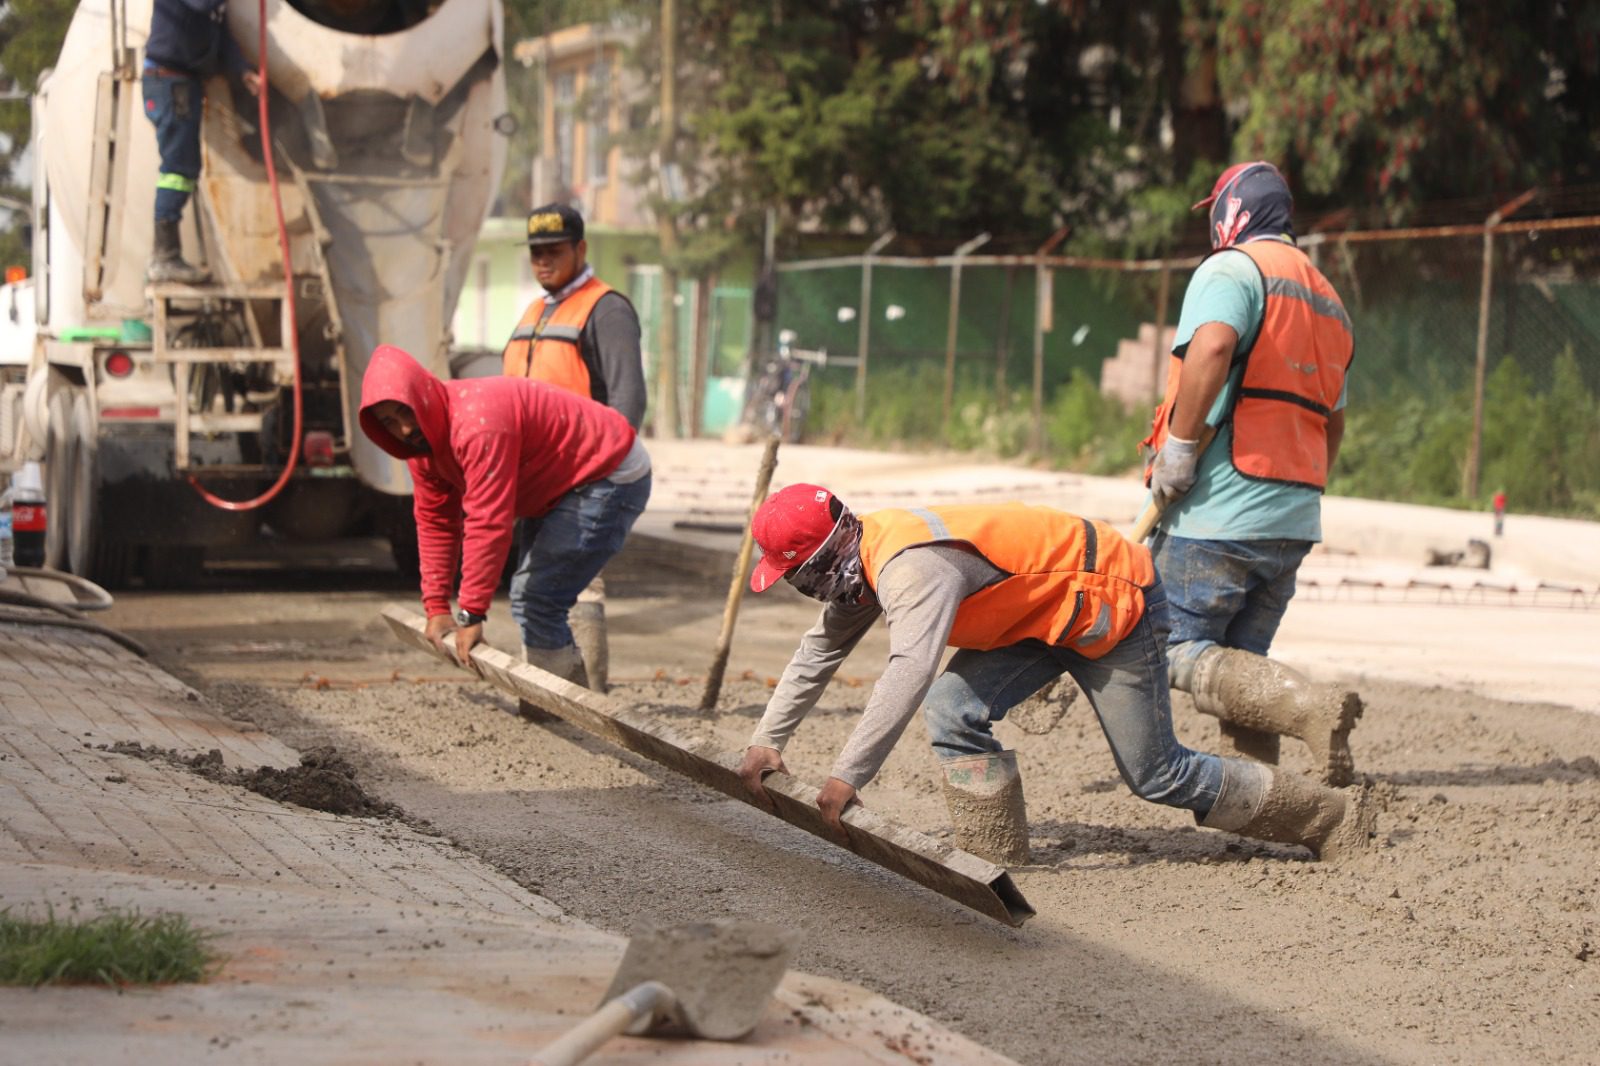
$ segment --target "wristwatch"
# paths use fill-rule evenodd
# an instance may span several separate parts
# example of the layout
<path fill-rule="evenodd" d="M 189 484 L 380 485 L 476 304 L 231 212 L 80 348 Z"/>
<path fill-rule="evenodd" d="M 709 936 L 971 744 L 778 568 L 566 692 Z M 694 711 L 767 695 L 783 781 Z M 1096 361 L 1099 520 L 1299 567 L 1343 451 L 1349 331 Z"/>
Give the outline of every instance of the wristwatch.
<path fill-rule="evenodd" d="M 458 626 L 464 627 L 483 624 L 486 620 L 486 615 L 471 612 L 463 608 L 457 610 L 454 616 L 454 620 Z"/>

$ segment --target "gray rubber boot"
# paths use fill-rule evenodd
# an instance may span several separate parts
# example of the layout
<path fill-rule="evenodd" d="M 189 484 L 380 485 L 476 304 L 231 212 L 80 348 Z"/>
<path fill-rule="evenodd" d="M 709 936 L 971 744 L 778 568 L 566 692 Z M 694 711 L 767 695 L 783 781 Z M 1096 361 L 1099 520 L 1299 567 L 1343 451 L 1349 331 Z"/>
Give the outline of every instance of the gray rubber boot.
<path fill-rule="evenodd" d="M 570 644 L 560 648 L 544 649 L 523 645 L 524 660 L 529 664 L 574 684 L 586 687 L 587 679 L 582 657 L 576 646 Z M 524 719 L 534 722 L 551 722 L 559 717 L 526 700 L 519 700 L 519 713 Z"/>
<path fill-rule="evenodd" d="M 1341 790 L 1321 786 L 1299 775 L 1274 769 L 1248 759 L 1223 759 L 1223 786 L 1211 811 L 1198 823 L 1203 827 L 1228 831 L 1257 839 L 1305 846 L 1318 858 L 1334 862 L 1368 848 L 1375 830 L 1376 815 L 1369 787 L 1358 786 Z"/>
<path fill-rule="evenodd" d="M 599 596 L 591 596 L 593 584 L 580 597 L 569 612 L 568 621 L 577 647 L 581 654 L 588 678 L 588 688 L 601 693 L 608 691 L 608 676 L 609 660 L 603 587 Z"/>
<path fill-rule="evenodd" d="M 1206 650 L 1195 664 L 1191 690 L 1197 709 L 1223 720 L 1229 727 L 1223 734 L 1239 754 L 1276 764 L 1276 743 L 1268 743 L 1261 734 L 1290 735 L 1306 743 L 1318 768 L 1317 774 L 1326 784 L 1337 787 L 1349 784 L 1354 779 L 1354 765 L 1348 740 L 1365 708 L 1359 695 L 1351 690 L 1312 682 L 1300 673 L 1270 659 L 1235 649 L 1215 647 Z"/>
<path fill-rule="evenodd" d="M 1278 734 L 1238 725 L 1219 718 L 1219 726 L 1221 741 L 1219 748 L 1221 754 L 1238 756 L 1275 766 L 1279 763 L 1281 752 L 1281 739 Z"/>
<path fill-rule="evenodd" d="M 944 795 L 955 830 L 955 841 L 959 848 L 996 864 L 1010 866 L 1027 864 L 1031 860 L 1024 795 L 1014 750 L 941 759 Z"/>
<path fill-rule="evenodd" d="M 183 259 L 179 221 L 157 221 L 154 225 L 152 254 L 147 267 L 146 280 L 150 282 L 175 282 L 194 285 L 206 283 L 210 278 L 210 273 L 206 269 L 189 264 Z"/>

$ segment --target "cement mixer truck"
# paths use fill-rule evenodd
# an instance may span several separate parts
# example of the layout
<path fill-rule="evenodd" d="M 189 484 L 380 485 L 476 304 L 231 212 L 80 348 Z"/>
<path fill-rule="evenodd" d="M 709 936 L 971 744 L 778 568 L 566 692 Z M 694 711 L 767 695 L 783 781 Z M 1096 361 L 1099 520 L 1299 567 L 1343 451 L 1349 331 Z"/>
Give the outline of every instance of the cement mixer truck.
<path fill-rule="evenodd" d="M 499 184 L 511 126 L 505 105 L 501 11 L 497 0 L 266 0 L 265 124 L 248 89 L 220 75 L 206 84 L 202 178 L 184 222 L 184 257 L 211 269 L 211 284 L 145 283 L 159 157 L 152 125 L 143 118 L 139 77 L 152 0 L 84 0 L 76 10 L 58 60 L 34 98 L 32 330 L 25 373 L 0 380 L 0 464 L 43 459 L 50 515 L 46 564 L 114 586 L 136 577 L 162 585 L 191 577 L 207 550 L 243 547 L 262 536 L 307 542 L 363 533 L 389 536 L 402 566 L 415 550 L 407 471 L 360 434 L 357 417 L 362 372 L 377 343 L 399 344 L 441 377 L 449 377 L 450 323 L 483 221 Z M 260 0 L 233 0 L 227 7 L 228 28 L 252 67 L 259 62 Z M 291 268 L 286 282 L 274 192 L 281 206 Z M 262 148 L 262 125 L 270 131 L 273 181 Z M 247 511 L 219 504 L 272 497 Z"/>

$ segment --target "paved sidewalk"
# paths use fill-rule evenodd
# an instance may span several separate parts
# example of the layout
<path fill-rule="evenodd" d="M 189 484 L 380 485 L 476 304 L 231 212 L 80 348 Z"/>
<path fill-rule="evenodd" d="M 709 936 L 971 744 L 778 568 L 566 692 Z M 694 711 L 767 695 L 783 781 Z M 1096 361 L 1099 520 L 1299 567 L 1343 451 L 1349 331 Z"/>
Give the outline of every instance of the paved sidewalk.
<path fill-rule="evenodd" d="M 227 720 L 180 682 L 99 635 L 54 627 L 0 623 L 0 909 L 133 907 L 146 914 L 177 912 L 214 934 L 227 963 L 207 984 L 115 991 L 98 988 L 0 989 L 0 1063 L 518 1063 L 597 1005 L 626 943 L 579 922 L 445 841 L 388 821 L 340 817 L 279 803 L 162 762 L 102 750 L 118 742 L 136 742 L 191 755 L 218 749 L 229 767 L 294 766 L 299 754 L 249 726 Z M 856 986 L 791 971 L 751 1040 L 737 1044 L 619 1038 L 589 1061 L 597 1063 L 1001 1063 L 1009 1061 Z"/>

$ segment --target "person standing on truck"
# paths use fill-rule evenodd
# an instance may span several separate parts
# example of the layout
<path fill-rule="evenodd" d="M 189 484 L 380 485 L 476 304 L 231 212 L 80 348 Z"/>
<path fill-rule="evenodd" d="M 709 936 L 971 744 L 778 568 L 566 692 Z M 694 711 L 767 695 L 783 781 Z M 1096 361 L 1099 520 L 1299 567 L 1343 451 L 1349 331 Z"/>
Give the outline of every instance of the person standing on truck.
<path fill-rule="evenodd" d="M 201 170 L 200 140 L 205 77 L 224 71 L 239 76 L 252 95 L 261 91 L 260 76 L 247 64 L 227 28 L 225 16 L 226 0 L 154 0 L 141 80 L 145 114 L 155 127 L 161 163 L 155 195 L 153 245 L 146 276 L 148 281 L 199 284 L 209 280 L 209 272 L 183 260 L 180 230 L 181 216 L 196 187 Z"/>
<path fill-rule="evenodd" d="M 617 411 L 543 383 L 502 377 L 441 381 L 399 348 L 383 344 L 376 349 L 363 378 L 359 423 L 366 436 L 390 455 L 406 460 L 412 477 L 426 633 L 440 648 L 453 630 L 455 654 L 462 663 L 481 638 L 483 625 L 509 552 L 517 519 L 537 519 L 534 534 L 521 544 L 524 579 L 512 588 L 512 611 L 521 628 L 526 661 L 575 684 L 586 684 L 585 667 L 567 620 L 578 594 L 620 548 L 652 489 L 650 462 L 634 430 Z M 450 615 L 450 601 L 459 567 L 458 613 Z"/>
<path fill-rule="evenodd" d="M 637 432 L 641 427 L 646 406 L 640 321 L 629 299 L 599 279 L 588 262 L 584 220 L 579 212 L 566 204 L 554 203 L 533 210 L 527 218 L 527 239 L 534 275 L 546 293 L 529 304 L 502 353 L 503 374 L 553 384 L 608 406 L 622 414 Z M 604 692 L 607 686 L 608 664 L 603 578 L 598 576 L 581 594 L 569 620 L 585 662 L 590 688 Z M 519 528 L 519 541 L 537 536 L 537 521 L 525 521 Z M 511 585 L 531 580 L 532 575 L 520 565 Z"/>
<path fill-rule="evenodd" d="M 824 605 L 820 617 L 803 637 L 774 691 L 737 771 L 751 793 L 763 798 L 765 773 L 786 770 L 780 753 L 845 659 L 880 615 L 889 627 L 889 660 L 816 802 L 826 823 L 843 835 L 842 815 L 859 790 L 875 777 L 920 705 L 941 770 L 958 847 L 1001 864 L 1029 862 L 1026 816 L 1015 752 L 1004 750 L 991 729 L 1012 707 L 1066 672 L 1090 698 L 1126 785 L 1142 799 L 1192 811 L 1197 824 L 1261 839 L 1301 844 L 1328 860 L 1367 847 L 1373 816 L 1367 789 L 1334 790 L 1250 760 L 1222 758 L 1186 748 L 1173 735 L 1166 661 L 1168 602 L 1147 547 L 1129 541 L 1108 525 L 1052 508 L 1014 504 L 892 508 L 856 516 L 828 490 L 809 483 L 780 489 L 757 510 L 750 528 L 763 554 L 750 579 L 757 594 L 782 581 Z M 941 673 L 939 663 L 947 646 L 957 649 Z"/>
<path fill-rule="evenodd" d="M 1309 747 L 1319 776 L 1330 785 L 1346 785 L 1355 773 L 1347 739 L 1364 709 L 1359 694 L 1341 686 L 1317 683 L 1266 656 L 1295 588 L 1297 570 L 1313 544 L 1321 540 L 1320 500 L 1343 437 L 1346 377 L 1354 355 L 1352 323 L 1335 289 L 1294 242 L 1291 191 L 1277 168 L 1264 161 L 1230 166 L 1195 209 L 1209 205 L 1213 253 L 1199 266 L 1186 292 L 1171 356 L 1166 394 L 1147 444 L 1157 450 L 1147 480 L 1160 515 L 1151 546 L 1157 568 L 1170 588 L 1173 623 L 1169 646 L 1173 686 L 1191 694 L 1198 709 L 1219 719 L 1225 747 L 1275 765 L 1282 735 L 1296 736 Z M 1214 429 L 1214 442 L 1202 450 L 1199 438 Z"/>

